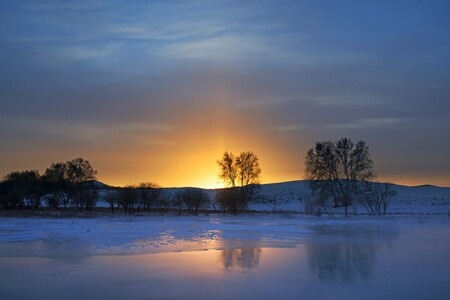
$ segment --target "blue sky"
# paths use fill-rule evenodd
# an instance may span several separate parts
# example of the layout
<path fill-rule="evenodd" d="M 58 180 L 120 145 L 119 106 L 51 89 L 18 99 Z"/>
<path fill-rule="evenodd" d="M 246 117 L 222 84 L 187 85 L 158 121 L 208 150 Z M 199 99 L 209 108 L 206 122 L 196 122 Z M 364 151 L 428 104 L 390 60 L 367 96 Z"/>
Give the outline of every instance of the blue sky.
<path fill-rule="evenodd" d="M 263 182 L 302 179 L 305 152 L 317 141 L 338 139 L 343 136 L 364 140 L 369 144 L 379 178 L 408 184 L 431 183 L 450 186 L 450 134 L 450 5 L 447 1 L 119 1 L 4 1 L 0 2 L 0 175 L 19 169 L 44 169 L 53 162 L 80 156 L 90 160 L 99 171 L 99 178 L 117 185 L 151 180 L 166 185 L 214 185 L 217 181 L 215 160 L 226 150 L 236 152 L 252 150 L 259 155 L 263 170 Z"/>

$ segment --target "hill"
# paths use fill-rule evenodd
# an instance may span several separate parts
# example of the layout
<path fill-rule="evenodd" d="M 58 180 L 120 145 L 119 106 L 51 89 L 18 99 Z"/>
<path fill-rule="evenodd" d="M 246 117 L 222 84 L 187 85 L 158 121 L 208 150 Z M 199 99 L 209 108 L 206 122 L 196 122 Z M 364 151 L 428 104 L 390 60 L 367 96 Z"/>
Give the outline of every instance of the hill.
<path fill-rule="evenodd" d="M 393 188 L 398 194 L 391 200 L 388 212 L 396 214 L 441 214 L 446 215 L 450 213 L 450 187 L 440 187 L 428 185 L 416 186 L 406 186 L 393 184 Z M 300 180 L 296 181 L 266 184 L 262 184 L 260 190 L 258 199 L 249 204 L 250 211 L 271 212 L 282 212 L 303 213 L 304 209 L 303 202 L 309 191 L 307 181 Z M 216 201 L 216 190 L 212 189 L 204 189 L 210 196 L 212 203 L 209 209 L 213 210 L 220 208 Z M 366 213 L 365 208 L 360 204 L 355 203 L 350 207 L 349 212 L 358 214 L 362 214 Z M 169 198 L 182 188 L 162 188 Z M 343 208 L 332 208 L 332 213 L 343 213 Z M 104 184 L 99 182 L 98 186 L 102 189 L 107 189 L 112 188 Z M 104 206 L 107 204 L 101 201 L 98 206 Z"/>

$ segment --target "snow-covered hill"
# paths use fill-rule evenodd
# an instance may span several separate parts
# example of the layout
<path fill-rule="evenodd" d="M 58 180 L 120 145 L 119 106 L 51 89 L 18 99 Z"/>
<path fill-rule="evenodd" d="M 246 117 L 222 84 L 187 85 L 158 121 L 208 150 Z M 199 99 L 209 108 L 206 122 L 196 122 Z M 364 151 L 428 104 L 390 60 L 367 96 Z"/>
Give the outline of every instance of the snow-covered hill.
<path fill-rule="evenodd" d="M 397 191 L 397 195 L 391 200 L 388 212 L 400 214 L 416 213 L 431 214 L 446 214 L 450 213 L 450 187 L 438 187 L 429 185 L 413 187 L 398 185 L 393 185 L 393 190 Z M 308 195 L 309 188 L 306 181 L 293 181 L 289 182 L 262 185 L 261 190 L 261 194 L 265 200 L 251 204 L 250 209 L 261 211 L 282 211 L 303 212 L 304 208 L 303 201 Z M 360 204 L 354 203 L 348 211 L 359 214 L 366 213 L 366 209 Z M 338 213 L 342 212 L 342 208 L 331 209 L 333 213 Z"/>
<path fill-rule="evenodd" d="M 403 214 L 450 214 L 450 187 L 440 187 L 428 185 L 412 187 L 399 185 L 393 185 L 392 188 L 398 193 L 390 202 L 388 213 Z M 300 180 L 296 181 L 267 184 L 262 184 L 259 192 L 259 196 L 257 200 L 250 203 L 248 208 L 252 211 L 269 212 L 283 212 L 304 213 L 304 199 L 307 198 L 309 190 L 307 181 Z M 220 206 L 216 203 L 216 190 L 208 189 L 204 190 L 209 194 L 212 203 L 209 209 L 219 209 Z M 361 204 L 355 203 L 349 209 L 349 213 L 365 214 L 366 210 Z M 163 188 L 164 191 L 168 197 L 171 197 L 183 188 Z M 329 208 L 334 213 L 343 213 L 343 208 Z M 98 206 L 108 206 L 103 201 L 99 201 Z"/>

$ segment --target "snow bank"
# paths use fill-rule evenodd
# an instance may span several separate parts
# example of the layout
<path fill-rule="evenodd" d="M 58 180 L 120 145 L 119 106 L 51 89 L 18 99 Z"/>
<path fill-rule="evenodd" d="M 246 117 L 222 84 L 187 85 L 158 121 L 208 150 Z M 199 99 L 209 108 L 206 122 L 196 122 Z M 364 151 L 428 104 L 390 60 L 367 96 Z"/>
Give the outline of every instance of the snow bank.
<path fill-rule="evenodd" d="M 389 206 L 388 213 L 399 214 L 439 214 L 446 215 L 450 213 L 450 188 L 446 187 L 426 186 L 413 187 L 394 185 L 393 188 L 398 194 L 392 199 Z M 296 212 L 300 213 L 304 212 L 303 199 L 308 195 L 308 188 L 306 180 L 282 183 L 262 185 L 261 190 L 261 194 L 264 200 L 251 204 L 249 209 L 259 211 L 279 211 Z M 359 214 L 363 214 L 367 213 L 365 208 L 359 204 L 355 203 L 349 208 L 349 212 Z M 334 213 L 344 213 L 342 208 L 330 209 Z"/>

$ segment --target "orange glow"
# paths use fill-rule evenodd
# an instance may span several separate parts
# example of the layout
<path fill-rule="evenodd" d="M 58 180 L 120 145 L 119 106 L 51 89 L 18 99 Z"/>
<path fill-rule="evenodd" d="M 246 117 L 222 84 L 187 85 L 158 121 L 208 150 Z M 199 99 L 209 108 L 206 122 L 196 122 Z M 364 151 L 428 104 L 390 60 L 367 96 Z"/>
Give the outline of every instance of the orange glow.
<path fill-rule="evenodd" d="M 164 187 L 177 187 L 190 186 L 206 188 L 219 188 L 224 186 L 218 176 L 219 170 L 216 161 L 222 157 L 224 151 L 230 151 L 236 154 L 245 151 L 253 151 L 259 158 L 262 170 L 261 179 L 263 183 L 302 179 L 303 161 L 303 156 L 297 154 L 298 149 L 287 148 L 282 144 L 286 142 L 279 133 L 267 130 L 266 120 L 257 114 L 246 115 L 246 109 L 225 104 L 237 96 L 230 93 L 225 79 L 207 95 L 209 100 L 207 105 L 196 103 L 190 108 L 184 108 L 181 115 L 179 107 L 170 107 L 161 112 L 161 120 L 156 122 L 171 124 L 170 129 L 158 133 L 150 132 L 125 141 L 121 145 L 113 144 L 114 152 L 107 149 L 101 154 L 94 151 L 87 156 L 98 171 L 98 179 L 108 184 L 120 186 L 148 181 L 157 183 Z"/>
<path fill-rule="evenodd" d="M 428 184 L 444 187 L 450 187 L 450 176 L 448 177 L 420 176 L 422 177 L 416 176 L 401 176 L 403 177 L 397 176 L 384 176 L 377 179 L 382 182 L 389 182 L 400 185 L 413 186 L 418 186 Z"/>
<path fill-rule="evenodd" d="M 25 144 L 19 148 L 2 152 L 4 160 L 0 162 L 1 177 L 12 171 L 31 169 L 37 169 L 42 173 L 54 162 L 65 161 L 77 157 L 88 159 L 98 172 L 98 180 L 113 186 L 135 185 L 144 182 L 153 182 L 165 187 L 184 187 L 221 188 L 223 184 L 218 177 L 219 170 L 216 161 L 222 157 L 224 151 L 230 151 L 237 155 L 244 151 L 253 151 L 259 158 L 262 171 L 261 176 L 261 183 L 269 183 L 299 180 L 303 179 L 304 159 L 306 152 L 315 140 L 302 136 L 302 131 L 278 131 L 264 108 L 260 108 L 255 101 L 246 104 L 240 99 L 246 99 L 245 95 L 239 95 L 227 78 L 219 78 L 218 82 L 202 94 L 200 99 L 166 103 L 157 108 L 157 118 L 149 115 L 147 121 L 115 122 L 88 127 L 61 128 L 64 134 L 68 133 L 75 135 L 67 137 L 67 144 L 53 143 Z M 432 184 L 446 186 L 450 185 L 450 177 L 446 175 L 425 177 L 418 173 L 415 177 L 385 176 L 378 179 L 407 185 Z"/>

